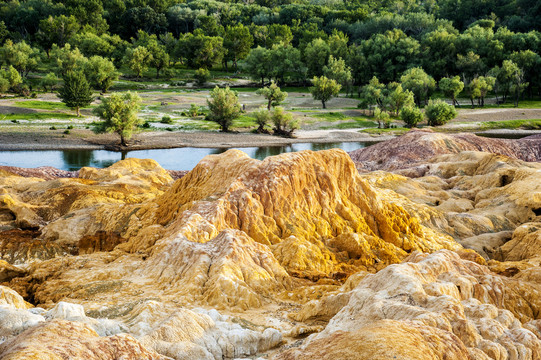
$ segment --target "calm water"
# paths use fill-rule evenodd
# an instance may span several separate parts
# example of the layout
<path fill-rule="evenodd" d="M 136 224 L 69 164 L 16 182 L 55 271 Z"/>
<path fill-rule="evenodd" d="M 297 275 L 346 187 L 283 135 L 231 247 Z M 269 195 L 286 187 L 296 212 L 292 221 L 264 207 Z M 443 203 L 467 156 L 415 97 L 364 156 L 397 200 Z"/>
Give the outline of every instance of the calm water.
<path fill-rule="evenodd" d="M 0 151 L 0 165 L 15 166 L 27 168 L 32 168 L 42 166 L 50 166 L 64 170 L 77 170 L 85 166 L 101 168 L 109 166 L 118 161 L 127 158 L 155 159 L 163 168 L 174 170 L 190 170 L 204 157 L 211 154 L 220 154 L 228 149 L 214 148 L 196 148 L 186 147 L 184 148 L 141 150 L 122 152 L 116 152 L 104 150 L 65 150 L 31 151 Z M 277 155 L 281 153 L 305 150 L 322 150 L 334 148 L 340 148 L 348 152 L 371 145 L 373 143 L 353 142 L 341 142 L 339 143 L 300 143 L 283 146 L 249 147 L 236 149 L 244 151 L 248 156 L 261 160 L 268 156 Z"/>

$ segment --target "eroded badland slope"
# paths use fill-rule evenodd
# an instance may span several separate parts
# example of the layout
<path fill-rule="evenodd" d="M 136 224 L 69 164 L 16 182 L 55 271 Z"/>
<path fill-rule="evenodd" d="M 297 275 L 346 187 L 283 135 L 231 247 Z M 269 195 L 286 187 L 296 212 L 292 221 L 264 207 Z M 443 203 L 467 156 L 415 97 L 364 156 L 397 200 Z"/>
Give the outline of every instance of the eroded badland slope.
<path fill-rule="evenodd" d="M 216 359 L 255 356 L 267 358 L 406 359 L 540 359 L 541 354 L 539 246 L 541 242 L 541 164 L 486 152 L 451 151 L 403 166 L 395 173 L 379 171 L 359 175 L 357 169 L 377 162 L 375 152 L 356 163 L 342 150 L 282 154 L 259 162 L 239 151 L 233 150 L 207 157 L 185 176 L 176 181 L 154 161 L 129 159 L 102 170 L 83 168 L 76 178 L 26 178 L 6 169 L 0 172 L 0 337 L 0 358 L 133 358 Z"/>

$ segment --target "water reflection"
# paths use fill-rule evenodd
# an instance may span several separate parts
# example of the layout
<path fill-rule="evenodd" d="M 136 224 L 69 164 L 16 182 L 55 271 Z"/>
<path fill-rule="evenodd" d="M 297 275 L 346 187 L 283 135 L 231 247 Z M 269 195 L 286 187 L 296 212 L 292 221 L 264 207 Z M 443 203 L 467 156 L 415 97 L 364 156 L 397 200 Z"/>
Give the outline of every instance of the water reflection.
<path fill-rule="evenodd" d="M 224 153 L 227 149 L 220 148 L 186 148 L 141 150 L 124 152 L 117 152 L 102 150 L 68 150 L 62 151 L 58 150 L 38 151 L 0 151 L 0 165 L 16 166 L 30 168 L 42 166 L 51 166 L 65 170 L 77 170 L 85 166 L 90 166 L 100 168 L 107 167 L 122 159 L 131 158 L 148 158 L 156 160 L 163 168 L 175 170 L 190 170 L 203 158 L 208 155 Z M 286 152 L 291 152 L 305 150 L 321 150 L 333 148 L 340 148 L 346 151 L 352 151 L 372 144 L 371 143 L 353 142 L 345 142 L 341 143 L 298 143 L 285 146 L 273 146 L 238 148 L 249 156 L 261 160 L 269 156 L 274 156 Z"/>

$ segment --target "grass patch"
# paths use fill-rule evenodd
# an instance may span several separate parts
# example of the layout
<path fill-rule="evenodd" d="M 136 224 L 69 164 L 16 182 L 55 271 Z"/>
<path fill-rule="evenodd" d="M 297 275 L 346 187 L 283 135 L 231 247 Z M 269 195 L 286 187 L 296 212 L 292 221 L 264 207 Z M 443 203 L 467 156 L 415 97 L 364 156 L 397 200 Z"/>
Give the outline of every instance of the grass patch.
<path fill-rule="evenodd" d="M 15 106 L 23 108 L 33 109 L 46 110 L 69 110 L 69 108 L 64 104 L 60 102 L 47 101 L 33 100 L 27 101 L 19 101 L 15 103 Z"/>
<path fill-rule="evenodd" d="M 321 127 L 321 129 L 345 129 L 366 128 L 373 128 L 377 127 L 377 123 L 369 120 L 359 119 L 355 119 L 357 120 L 347 122 L 343 122 L 335 125 L 329 126 Z"/>
<path fill-rule="evenodd" d="M 481 123 L 481 130 L 504 129 L 526 129 L 530 130 L 534 129 L 536 130 L 541 129 L 541 119 L 532 119 L 528 120 L 515 120 L 495 121 L 485 122 Z"/>
<path fill-rule="evenodd" d="M 256 124 L 255 119 L 251 116 L 245 115 L 243 115 L 238 118 L 234 120 L 233 121 L 232 128 L 250 128 L 256 126 Z"/>
<path fill-rule="evenodd" d="M 3 114 L 5 115 L 0 114 L 0 120 L 36 120 L 57 119 L 73 119 L 78 118 L 74 115 L 62 113 L 26 113 L 24 114 Z"/>

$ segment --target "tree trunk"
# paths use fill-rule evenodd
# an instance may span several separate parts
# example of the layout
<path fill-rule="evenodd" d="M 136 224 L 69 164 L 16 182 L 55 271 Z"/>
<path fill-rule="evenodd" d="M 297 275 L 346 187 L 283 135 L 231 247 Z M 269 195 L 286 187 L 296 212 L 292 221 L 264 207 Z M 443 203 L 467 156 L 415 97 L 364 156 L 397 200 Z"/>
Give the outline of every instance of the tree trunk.
<path fill-rule="evenodd" d="M 268 103 L 267 109 L 270 111 L 271 110 L 271 106 L 272 100 L 270 99 L 269 98 Z"/>
<path fill-rule="evenodd" d="M 157 72 L 156 79 L 159 79 L 159 76 L 160 68 L 156 68 Z"/>
<path fill-rule="evenodd" d="M 326 104 L 324 100 L 322 100 L 322 105 L 323 109 L 326 109 Z"/>
<path fill-rule="evenodd" d="M 474 99 L 473 98 L 469 98 L 471 99 L 472 109 L 474 109 Z"/>
<path fill-rule="evenodd" d="M 122 132 L 119 132 L 119 133 L 121 140 L 121 146 L 127 146 L 126 140 Z"/>
<path fill-rule="evenodd" d="M 77 117 L 80 117 L 81 116 L 80 111 L 80 110 L 79 106 L 76 107 Z"/>

